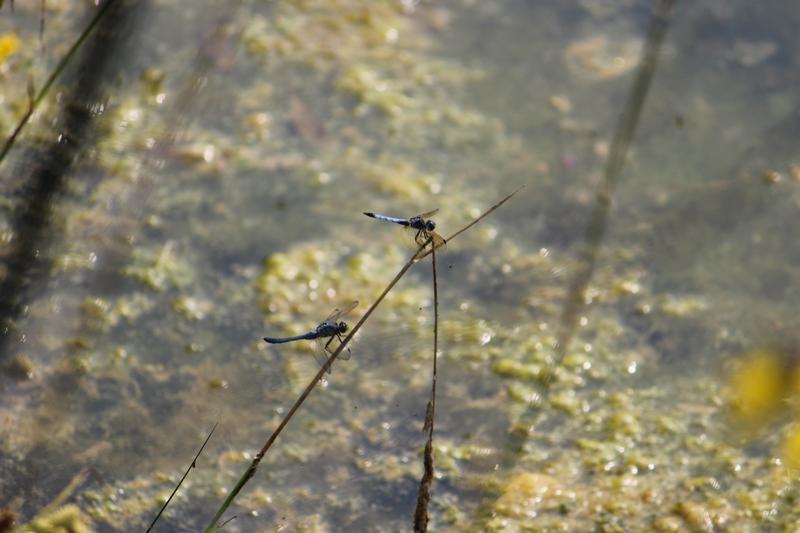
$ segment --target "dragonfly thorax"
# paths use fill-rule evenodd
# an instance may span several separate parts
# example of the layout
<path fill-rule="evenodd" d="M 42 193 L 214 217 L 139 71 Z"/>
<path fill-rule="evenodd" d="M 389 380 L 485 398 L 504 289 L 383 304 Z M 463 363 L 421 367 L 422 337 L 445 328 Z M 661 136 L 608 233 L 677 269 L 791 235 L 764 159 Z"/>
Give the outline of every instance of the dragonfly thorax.
<path fill-rule="evenodd" d="M 435 222 L 431 220 L 426 220 L 419 216 L 409 219 L 409 226 L 415 229 L 420 230 L 424 230 L 430 232 L 434 230 L 436 226 Z"/>
<path fill-rule="evenodd" d="M 345 322 L 339 322 L 338 324 L 334 322 L 323 322 L 317 327 L 316 332 L 318 336 L 323 337 L 331 337 L 338 334 L 341 334 L 347 331 L 348 327 Z"/>

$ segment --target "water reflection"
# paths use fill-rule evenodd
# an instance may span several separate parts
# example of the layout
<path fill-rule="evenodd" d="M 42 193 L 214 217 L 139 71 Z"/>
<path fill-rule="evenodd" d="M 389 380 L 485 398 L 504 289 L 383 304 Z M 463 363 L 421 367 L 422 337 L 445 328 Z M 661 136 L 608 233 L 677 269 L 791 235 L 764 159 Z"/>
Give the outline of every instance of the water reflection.
<path fill-rule="evenodd" d="M 5 271 L 0 291 L 4 295 L 0 304 L 0 321 L 3 331 L 0 341 L 0 360 L 8 358 L 9 342 L 20 334 L 14 331 L 13 322 L 27 305 L 26 288 L 37 283 L 43 272 L 32 273 L 52 238 L 49 218 L 53 209 L 51 205 L 59 200 L 59 194 L 76 158 L 99 139 L 94 119 L 102 114 L 103 103 L 114 88 L 105 81 L 116 76 L 122 63 L 115 63 L 128 51 L 130 35 L 135 31 L 138 19 L 148 9 L 144 4 L 135 10 L 128 6 L 120 5 L 101 11 L 105 15 L 100 21 L 96 36 L 75 60 L 76 68 L 70 90 L 62 95 L 61 115 L 54 121 L 49 134 L 51 142 L 34 148 L 17 162 L 15 180 L 19 187 L 14 193 L 21 201 L 16 207 L 10 229 L 15 236 L 10 254 L 6 256 Z"/>

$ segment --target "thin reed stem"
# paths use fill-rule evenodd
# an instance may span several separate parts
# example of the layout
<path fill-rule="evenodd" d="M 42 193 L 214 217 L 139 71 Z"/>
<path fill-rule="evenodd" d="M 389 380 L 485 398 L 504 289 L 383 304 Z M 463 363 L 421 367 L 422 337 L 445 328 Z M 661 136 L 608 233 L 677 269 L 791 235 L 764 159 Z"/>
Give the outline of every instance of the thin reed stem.
<path fill-rule="evenodd" d="M 196 468 L 196 462 L 218 426 L 218 422 L 214 424 L 214 425 L 206 438 L 194 457 L 191 463 L 188 467 L 168 498 L 160 509 L 147 529 L 146 533 L 150 532 L 163 513 L 166 509 L 184 481 L 187 477 L 192 468 Z"/>
<path fill-rule="evenodd" d="M 424 452 L 424 472 L 420 482 L 420 486 L 417 499 L 417 504 L 414 517 L 414 531 L 420 533 L 427 532 L 429 519 L 428 510 L 430 499 L 432 482 L 435 472 L 433 458 L 433 441 L 436 395 L 438 348 L 438 282 L 435 246 L 431 249 L 434 303 L 434 332 L 433 355 L 433 365 L 431 383 L 431 395 L 426 407 L 425 419 L 423 429 L 427 433 L 427 437 Z"/>

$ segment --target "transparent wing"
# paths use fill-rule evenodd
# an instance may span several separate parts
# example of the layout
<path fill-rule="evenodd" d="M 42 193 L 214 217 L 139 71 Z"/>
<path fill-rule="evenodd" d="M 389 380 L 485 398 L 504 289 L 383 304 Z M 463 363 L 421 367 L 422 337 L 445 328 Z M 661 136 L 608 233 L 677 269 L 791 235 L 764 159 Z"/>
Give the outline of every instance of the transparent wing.
<path fill-rule="evenodd" d="M 352 340 L 348 345 L 347 347 L 345 347 L 339 355 L 339 359 L 346 360 L 350 360 L 351 356 L 350 344 L 352 344 Z"/>
<path fill-rule="evenodd" d="M 331 337 L 320 337 L 315 340 L 315 345 L 314 356 L 316 360 L 321 367 L 325 365 L 330 356 L 334 353 L 339 346 L 340 342 L 339 338 L 336 336 Z M 347 347 L 339 354 L 338 359 L 345 360 L 349 360 L 351 357 L 351 353 L 349 347 Z M 328 373 L 331 374 L 331 367 L 328 367 Z"/>
<path fill-rule="evenodd" d="M 430 249 L 430 243 L 428 243 L 429 238 L 433 244 L 436 248 L 440 250 L 446 244 L 446 240 L 442 236 L 435 232 L 422 231 L 415 234 L 415 242 L 417 246 L 421 246 L 426 245 L 426 249 Z"/>
<path fill-rule="evenodd" d="M 432 239 L 434 246 L 438 249 L 440 249 L 446 245 L 446 241 L 442 236 L 435 232 L 429 232 L 429 234 Z"/>
<path fill-rule="evenodd" d="M 325 320 L 325 322 L 335 322 L 348 314 L 354 309 L 358 306 L 359 301 L 354 301 L 341 308 L 334 309 L 334 310 Z"/>
<path fill-rule="evenodd" d="M 334 352 L 338 348 L 340 344 L 340 337 L 333 336 L 332 341 L 330 337 L 323 342 L 322 341 L 323 349 L 330 339 L 330 343 L 327 348 L 328 352 L 328 356 Z M 352 344 L 352 340 L 339 354 L 338 359 L 345 360 L 349 360 L 351 357 L 350 345 Z"/>
<path fill-rule="evenodd" d="M 406 226 L 402 228 L 403 242 L 410 247 L 416 248 L 419 247 L 414 245 L 416 241 L 419 230 L 416 229 L 409 226 Z"/>
<path fill-rule="evenodd" d="M 430 211 L 418 215 L 420 218 L 427 219 L 437 213 L 440 210 L 437 208 Z"/>
<path fill-rule="evenodd" d="M 335 349 L 331 349 L 331 346 L 337 341 L 333 340 L 329 346 L 328 343 L 333 338 L 329 337 L 318 337 L 315 341 L 314 358 L 321 367 L 325 365 L 328 359 Z M 327 371 L 329 375 L 331 372 L 331 367 L 330 366 Z"/>

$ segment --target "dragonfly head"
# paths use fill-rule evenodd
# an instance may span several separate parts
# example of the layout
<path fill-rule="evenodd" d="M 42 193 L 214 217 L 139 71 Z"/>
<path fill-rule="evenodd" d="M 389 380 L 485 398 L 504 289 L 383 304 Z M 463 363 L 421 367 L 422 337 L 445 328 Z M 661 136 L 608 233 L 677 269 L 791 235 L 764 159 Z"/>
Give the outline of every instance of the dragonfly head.
<path fill-rule="evenodd" d="M 425 226 L 426 230 L 430 232 L 434 230 L 436 226 L 435 222 L 431 220 L 427 220 L 425 224 Z"/>
<path fill-rule="evenodd" d="M 343 322 L 339 322 L 337 326 L 339 334 L 340 333 L 344 333 L 348 330 L 348 326 L 345 322 L 341 321 Z"/>

